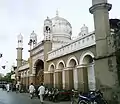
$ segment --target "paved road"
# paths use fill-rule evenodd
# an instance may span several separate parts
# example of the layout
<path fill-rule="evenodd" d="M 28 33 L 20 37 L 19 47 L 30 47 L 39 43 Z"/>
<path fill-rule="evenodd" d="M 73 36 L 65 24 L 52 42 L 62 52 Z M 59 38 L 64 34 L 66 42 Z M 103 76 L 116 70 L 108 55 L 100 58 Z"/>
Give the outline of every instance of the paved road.
<path fill-rule="evenodd" d="M 38 98 L 30 99 L 29 95 L 26 93 L 20 93 L 10 92 L 6 93 L 8 92 L 2 90 L 1 88 L 0 90 L 0 104 L 40 104 L 40 102 Z M 45 101 L 44 104 L 70 104 L 70 102 L 60 102 L 56 103 Z"/>

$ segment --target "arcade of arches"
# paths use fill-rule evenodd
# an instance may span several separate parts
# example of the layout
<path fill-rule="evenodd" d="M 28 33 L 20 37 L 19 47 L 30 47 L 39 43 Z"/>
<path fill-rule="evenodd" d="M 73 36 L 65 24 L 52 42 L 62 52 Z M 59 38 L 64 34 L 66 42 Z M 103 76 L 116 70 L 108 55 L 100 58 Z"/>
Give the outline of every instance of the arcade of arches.
<path fill-rule="evenodd" d="M 50 74 L 50 78 L 49 83 L 54 85 L 54 87 L 61 88 L 69 89 L 73 88 L 82 90 L 86 91 L 91 90 L 95 90 L 96 86 L 95 80 L 94 67 L 94 59 L 93 61 L 94 56 L 93 54 L 85 53 L 86 54 L 82 55 L 81 54 L 80 61 L 78 62 L 76 57 L 74 56 L 69 58 L 66 63 L 62 60 L 58 61 L 56 65 L 53 63 L 50 64 L 48 70 L 49 73 L 47 74 Z"/>

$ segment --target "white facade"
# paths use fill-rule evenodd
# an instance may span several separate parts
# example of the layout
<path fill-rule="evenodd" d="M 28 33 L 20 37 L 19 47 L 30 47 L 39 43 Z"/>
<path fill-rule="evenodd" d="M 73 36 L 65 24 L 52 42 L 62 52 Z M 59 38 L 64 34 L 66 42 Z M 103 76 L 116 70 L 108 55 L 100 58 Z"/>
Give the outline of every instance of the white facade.
<path fill-rule="evenodd" d="M 95 45 L 95 36 L 94 32 L 89 33 L 88 31 L 88 27 L 84 25 L 83 26 L 81 29 L 80 33 L 79 33 L 77 38 L 73 40 L 71 39 L 72 33 L 72 27 L 70 23 L 65 19 L 61 17 L 58 16 L 58 13 L 55 18 L 50 19 L 48 16 L 46 20 L 45 18 L 43 30 L 44 30 L 44 40 L 51 40 L 52 42 L 52 51 L 48 52 L 48 60 L 50 60 L 64 55 L 69 54 L 76 51 L 83 49 L 90 46 Z M 35 62 L 39 59 L 43 60 L 44 62 L 44 50 L 43 41 L 39 41 L 41 42 L 37 43 L 37 36 L 33 31 L 30 36 L 30 38 L 34 39 L 37 44 L 35 44 L 32 48 L 31 53 L 32 51 L 32 66 L 34 67 Z M 18 47 L 22 47 L 23 42 L 23 38 L 21 34 L 19 34 L 18 37 Z M 29 68 L 29 64 L 26 64 L 22 66 L 18 69 L 21 70 L 27 68 Z"/>
<path fill-rule="evenodd" d="M 89 33 L 89 35 L 88 33 L 86 37 L 80 37 L 72 42 L 70 42 L 70 43 L 59 48 L 51 51 L 49 52 L 48 53 L 48 60 L 52 60 L 51 59 L 59 57 L 64 55 L 69 54 L 76 51 L 83 49 L 87 47 L 89 47 L 93 45 L 95 45 L 95 34 L 93 33 Z"/>
<path fill-rule="evenodd" d="M 57 13 L 56 17 L 55 17 L 51 19 L 47 17 L 47 18 L 44 22 L 44 40 L 52 40 L 52 44 L 53 42 L 52 46 L 52 50 L 53 50 L 62 46 L 63 46 L 68 43 L 71 42 L 72 29 L 71 25 L 67 20 L 63 18 L 58 16 L 58 15 Z"/>

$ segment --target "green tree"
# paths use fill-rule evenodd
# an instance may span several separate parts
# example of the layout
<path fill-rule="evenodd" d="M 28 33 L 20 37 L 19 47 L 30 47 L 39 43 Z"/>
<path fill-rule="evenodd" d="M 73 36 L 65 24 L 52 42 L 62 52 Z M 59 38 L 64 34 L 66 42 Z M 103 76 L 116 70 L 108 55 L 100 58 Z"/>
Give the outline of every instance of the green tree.
<path fill-rule="evenodd" d="M 11 75 L 15 73 L 12 71 L 8 73 L 6 75 L 0 79 L 1 81 L 12 82 L 14 80 L 11 79 Z"/>

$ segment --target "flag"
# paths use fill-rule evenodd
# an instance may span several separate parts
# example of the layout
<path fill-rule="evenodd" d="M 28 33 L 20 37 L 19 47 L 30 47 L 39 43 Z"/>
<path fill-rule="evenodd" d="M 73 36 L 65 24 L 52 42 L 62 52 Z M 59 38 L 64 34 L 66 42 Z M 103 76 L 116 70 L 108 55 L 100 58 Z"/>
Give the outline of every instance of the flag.
<path fill-rule="evenodd" d="M 3 68 L 4 69 L 5 69 L 5 65 L 1 67 Z"/>

